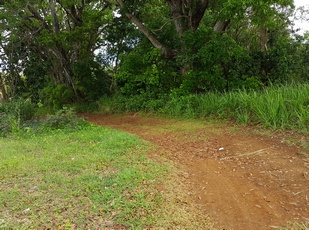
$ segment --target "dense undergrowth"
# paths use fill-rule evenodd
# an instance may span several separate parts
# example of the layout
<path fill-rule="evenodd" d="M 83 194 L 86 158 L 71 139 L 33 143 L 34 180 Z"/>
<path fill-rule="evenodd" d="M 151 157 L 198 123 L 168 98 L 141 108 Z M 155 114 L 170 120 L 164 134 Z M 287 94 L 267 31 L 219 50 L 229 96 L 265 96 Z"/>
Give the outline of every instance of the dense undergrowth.
<path fill-rule="evenodd" d="M 247 124 L 252 123 L 276 129 L 296 129 L 304 133 L 309 133 L 309 84 L 271 86 L 260 91 L 240 90 L 223 93 L 211 92 L 204 94 L 193 94 L 187 95 L 174 91 L 168 95 L 162 95 L 154 99 L 146 95 L 141 95 L 127 98 L 121 96 L 110 98 L 102 98 L 98 103 L 100 112 L 106 113 L 129 112 L 145 111 L 146 112 L 158 112 L 171 115 L 185 117 L 189 118 L 211 116 L 226 119 L 231 119 L 243 124 Z"/>

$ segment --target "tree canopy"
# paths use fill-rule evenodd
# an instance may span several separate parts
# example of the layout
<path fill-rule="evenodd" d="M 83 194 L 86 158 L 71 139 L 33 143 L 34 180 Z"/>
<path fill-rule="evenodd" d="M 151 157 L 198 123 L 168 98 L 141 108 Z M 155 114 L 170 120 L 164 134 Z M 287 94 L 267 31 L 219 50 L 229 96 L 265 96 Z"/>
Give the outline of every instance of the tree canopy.
<path fill-rule="evenodd" d="M 289 29 L 291 15 L 295 12 L 292 0 L 142 0 L 29 0 L 10 0 L 0 2 L 1 7 L 0 18 L 2 74 L 0 84 L 9 95 L 26 94 L 30 95 L 36 100 L 44 100 L 54 105 L 56 100 L 65 103 L 76 100 L 95 100 L 105 94 L 117 92 L 130 95 L 141 94 L 156 96 L 176 89 L 182 93 L 203 92 L 211 90 L 225 91 L 244 87 L 256 89 L 269 83 L 306 79 L 303 71 L 296 71 L 299 62 L 302 62 L 307 49 L 306 37 L 296 40 L 290 35 L 294 32 Z"/>

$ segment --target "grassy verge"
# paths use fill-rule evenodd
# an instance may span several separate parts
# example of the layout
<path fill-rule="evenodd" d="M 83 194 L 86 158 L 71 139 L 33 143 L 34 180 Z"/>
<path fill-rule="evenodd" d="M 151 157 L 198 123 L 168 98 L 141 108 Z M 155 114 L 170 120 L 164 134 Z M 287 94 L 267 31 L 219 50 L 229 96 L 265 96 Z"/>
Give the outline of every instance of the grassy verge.
<path fill-rule="evenodd" d="M 143 101 L 143 97 L 139 97 L 139 103 L 133 103 L 135 97 L 126 99 L 121 97 L 109 99 L 105 98 L 99 102 L 99 107 L 101 112 L 133 111 L 151 111 L 190 118 L 196 117 L 213 116 L 226 119 L 233 119 L 240 123 L 246 124 L 251 123 L 263 125 L 263 126 L 281 130 L 292 129 L 298 130 L 304 133 L 309 133 L 309 84 L 297 85 L 292 85 L 282 86 L 272 86 L 260 91 L 252 91 L 242 90 L 225 93 L 210 92 L 206 94 L 179 95 L 174 92 L 167 96 L 154 100 L 147 98 Z"/>
<path fill-rule="evenodd" d="M 259 92 L 245 90 L 226 93 L 210 93 L 203 95 L 192 95 L 172 98 L 162 110 L 163 112 L 171 114 L 177 114 L 188 117 L 193 117 L 214 115 L 220 118 L 227 118 L 234 119 L 240 123 L 258 123 L 270 128 L 281 129 L 297 129 L 308 134 L 309 120 L 309 87 L 308 83 L 303 85 L 273 86 Z"/>
<path fill-rule="evenodd" d="M 151 192 L 167 172 L 167 167 L 150 160 L 146 156 L 146 145 L 135 136 L 105 128 L 85 124 L 77 130 L 56 129 L 31 135 L 18 135 L 0 139 L 0 229 L 91 229 L 114 228 L 118 227 L 136 229 L 143 229 L 156 224 L 159 215 L 156 210 L 162 202 L 162 196 L 158 193 Z"/>

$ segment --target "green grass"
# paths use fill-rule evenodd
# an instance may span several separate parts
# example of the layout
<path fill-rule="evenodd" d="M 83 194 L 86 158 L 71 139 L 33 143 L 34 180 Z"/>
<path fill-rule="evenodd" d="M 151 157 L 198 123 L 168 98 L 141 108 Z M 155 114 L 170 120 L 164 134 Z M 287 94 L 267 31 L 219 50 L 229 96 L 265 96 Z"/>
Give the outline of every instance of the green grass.
<path fill-rule="evenodd" d="M 260 92 L 241 90 L 233 92 L 223 93 L 218 93 L 212 92 L 201 95 L 192 95 L 176 97 L 172 97 L 170 101 L 160 110 L 164 113 L 186 117 L 193 117 L 214 116 L 226 119 L 233 119 L 240 123 L 253 123 L 277 129 L 296 129 L 308 134 L 309 130 L 309 84 L 304 84 L 302 85 L 272 86 Z"/>
<path fill-rule="evenodd" d="M 92 229 L 113 228 L 113 226 L 121 226 L 133 229 L 142 229 L 155 224 L 159 215 L 155 215 L 162 201 L 162 196 L 158 193 L 150 192 L 167 172 L 168 167 L 150 160 L 146 156 L 147 145 L 135 136 L 106 128 L 89 125 L 85 125 L 79 130 L 72 131 L 64 130 L 56 130 L 34 135 L 22 135 L 0 138 L 0 229 Z"/>

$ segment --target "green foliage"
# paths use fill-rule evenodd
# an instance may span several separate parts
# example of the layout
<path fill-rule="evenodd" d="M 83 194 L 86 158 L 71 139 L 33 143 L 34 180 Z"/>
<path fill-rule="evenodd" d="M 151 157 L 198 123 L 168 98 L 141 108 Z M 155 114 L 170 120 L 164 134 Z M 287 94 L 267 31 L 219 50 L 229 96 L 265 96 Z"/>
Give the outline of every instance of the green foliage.
<path fill-rule="evenodd" d="M 73 64 L 72 69 L 74 76 L 75 81 L 82 98 L 88 101 L 94 101 L 100 98 L 102 95 L 110 93 L 110 88 L 111 82 L 110 78 L 105 70 L 96 62 L 92 60 L 86 60 L 82 62 L 77 62 Z"/>
<path fill-rule="evenodd" d="M 213 90 L 222 91 L 226 91 L 245 88 L 248 89 L 259 89 L 263 84 L 262 80 L 259 76 L 261 62 L 257 58 L 254 52 L 250 53 L 240 45 L 235 42 L 230 36 L 213 33 L 212 29 L 202 28 L 194 32 L 188 32 L 185 37 L 186 47 L 187 47 L 179 57 L 179 61 L 184 66 L 189 66 L 191 70 L 187 72 L 182 83 L 182 87 L 185 91 L 193 93 L 207 92 Z"/>
<path fill-rule="evenodd" d="M 145 94 L 136 95 L 128 97 L 127 96 L 119 95 L 111 97 L 105 97 L 99 98 L 101 99 L 97 101 L 98 107 L 98 111 L 105 114 L 109 114 L 125 112 L 136 112 L 140 111 L 153 112 L 157 111 L 164 106 L 168 98 L 168 96 L 163 94 L 157 95 L 150 94 L 144 93 Z"/>
<path fill-rule="evenodd" d="M 169 91 L 173 87 L 177 86 L 178 82 L 176 78 L 177 74 L 175 70 L 175 64 L 171 61 L 162 59 L 160 51 L 157 49 L 152 48 L 147 52 L 144 51 L 145 47 L 150 46 L 147 44 L 136 47 L 136 49 L 125 56 L 122 56 L 123 62 L 116 76 L 117 85 L 120 87 L 120 92 L 124 95 L 141 95 L 141 97 L 146 97 L 151 94 L 152 95 L 158 95 Z M 173 78 L 170 76 L 174 76 Z"/>
<path fill-rule="evenodd" d="M 45 1 L 6 1 L 0 13 L 0 34 L 6 36 L 1 36 L 1 43 L 6 59 L 6 66 L 12 76 L 15 73 L 17 80 L 5 81 L 9 84 L 16 87 L 15 93 L 19 95 L 26 95 L 30 97 L 35 101 L 39 101 L 39 93 L 44 87 L 47 94 L 51 94 L 53 98 L 48 103 L 59 108 L 62 103 L 59 99 L 59 91 L 65 91 L 64 103 L 69 100 L 82 98 L 89 100 L 89 97 L 96 99 L 101 96 L 99 88 L 106 92 L 107 85 L 102 81 L 106 81 L 105 75 L 101 73 L 102 67 L 98 68 L 90 60 L 94 60 L 94 50 L 103 43 L 100 38 L 100 33 L 105 24 L 111 21 L 113 17 L 113 10 L 106 6 L 99 1 L 89 1 L 85 2 L 77 1 L 64 1 L 60 2 L 43 0 Z M 58 85 L 61 89 L 52 90 L 50 86 L 46 85 L 51 81 Z M 25 78 L 20 86 L 20 78 L 19 73 L 24 70 Z M 82 70 L 77 66 L 81 64 L 86 68 Z M 75 97 L 70 96 L 72 92 Z M 84 75 L 88 75 L 86 80 Z M 67 88 L 63 90 L 63 85 Z M 78 87 L 81 95 L 79 95 Z"/>
<path fill-rule="evenodd" d="M 82 120 L 76 116 L 75 112 L 73 108 L 63 107 L 63 108 L 59 110 L 53 115 L 49 115 L 46 119 L 42 121 L 41 126 L 44 128 L 48 128 L 53 130 L 56 129 L 77 129 L 80 124 L 82 124 Z"/>
<path fill-rule="evenodd" d="M 288 53 L 288 57 L 293 60 L 289 63 L 291 67 L 291 72 L 289 73 L 291 76 L 293 80 L 300 82 L 308 82 L 309 78 L 309 33 L 305 34 L 304 36 L 297 36 L 295 42 L 290 44 L 291 45 L 286 48 L 289 52 Z M 286 58 L 283 55 L 282 59 Z"/>
<path fill-rule="evenodd" d="M 18 90 L 18 94 L 23 97 L 27 97 L 32 99 L 30 100 L 37 103 L 40 101 L 40 97 L 39 93 L 43 88 L 47 87 L 49 82 L 50 82 L 50 77 L 48 74 L 51 70 L 51 63 L 50 63 L 46 61 L 42 61 L 39 57 L 35 56 L 35 54 L 32 54 L 28 56 L 30 61 L 26 63 L 24 71 L 23 70 L 24 77 L 23 81 Z"/>
<path fill-rule="evenodd" d="M 113 1 L 65 1 L 61 4 L 45 1 L 6 1 L 0 14 L 0 29 L 2 33 L 1 40 L 6 60 L 10 74 L 3 82 L 15 94 L 40 102 L 57 110 L 72 102 L 92 102 L 98 100 L 104 95 L 113 94 L 128 97 L 119 110 L 155 110 L 161 107 L 169 93 L 178 91 L 179 95 L 184 96 L 194 93 L 207 93 L 213 91 L 228 92 L 240 89 L 259 90 L 272 83 L 300 82 L 308 80 L 308 43 L 306 35 L 293 39 L 288 28 L 288 18 L 293 12 L 291 0 L 270 0 L 257 2 L 249 0 L 233 1 L 221 0 L 208 4 L 205 11 L 197 7 L 201 1 L 188 1 L 187 7 L 177 17 L 171 6 L 165 1 L 123 1 L 123 7 Z M 217 30 L 214 26 L 219 22 L 226 24 L 225 30 Z M 171 55 L 164 55 L 162 50 L 169 50 Z M 130 14 L 136 18 L 132 21 L 126 16 Z M 95 57 L 94 51 L 100 49 L 100 54 Z M 145 27 L 143 31 L 138 25 L 138 22 Z M 24 76 L 17 74 L 23 69 Z M 264 41 L 262 31 L 266 31 Z M 11 31 L 5 37 L 6 31 Z"/>
<path fill-rule="evenodd" d="M 241 123 L 260 123 L 267 127 L 271 127 L 277 129 L 297 129 L 307 134 L 309 125 L 308 100 L 309 96 L 309 84 L 304 84 L 306 85 L 273 86 L 259 92 L 242 90 L 226 93 L 209 93 L 201 95 L 191 95 L 183 96 L 171 95 L 171 99 L 161 111 L 169 114 L 190 117 L 206 116 L 213 115 L 222 118 L 235 119 Z"/>
<path fill-rule="evenodd" d="M 50 83 L 49 85 L 40 91 L 40 98 L 42 102 L 44 105 L 53 107 L 55 109 L 60 109 L 62 106 L 73 102 L 75 98 L 75 94 L 71 88 L 63 84 L 59 84 L 55 85 L 54 83 Z"/>
<path fill-rule="evenodd" d="M 43 114 L 47 118 L 38 120 L 33 118 L 35 114 L 37 109 L 35 105 L 28 100 L 19 99 L 15 99 L 0 105 L 0 136 L 4 137 L 10 135 L 15 135 L 20 136 L 27 135 L 27 136 L 39 133 L 55 130 L 77 130 L 82 127 L 84 123 L 82 119 L 77 117 L 74 109 L 72 108 L 64 107 L 53 114 L 49 115 Z"/>
<path fill-rule="evenodd" d="M 2 104 L 0 104 L 0 112 L 2 113 L 11 114 L 16 117 L 19 116 L 21 120 L 26 121 L 26 120 L 30 120 L 33 116 L 35 112 L 35 106 L 31 101 L 26 99 L 19 98 L 17 99 L 12 99 Z"/>

